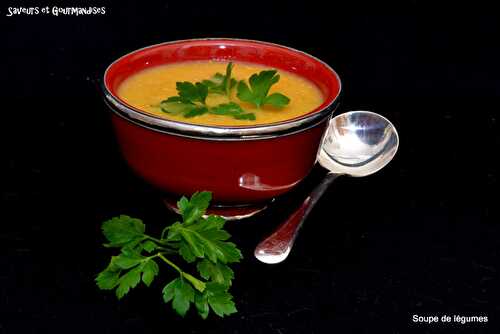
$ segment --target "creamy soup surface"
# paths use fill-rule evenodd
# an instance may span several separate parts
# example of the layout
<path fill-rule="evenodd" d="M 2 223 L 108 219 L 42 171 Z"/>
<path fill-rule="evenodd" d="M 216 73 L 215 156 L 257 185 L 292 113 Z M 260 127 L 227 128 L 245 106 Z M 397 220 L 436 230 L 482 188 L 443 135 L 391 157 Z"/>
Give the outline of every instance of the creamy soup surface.
<path fill-rule="evenodd" d="M 290 103 L 282 108 L 263 106 L 259 109 L 252 104 L 240 101 L 236 95 L 236 87 L 232 89 L 231 98 L 217 94 L 209 94 L 206 100 L 207 107 L 211 107 L 231 101 L 237 103 L 247 112 L 255 113 L 256 120 L 239 120 L 229 116 L 210 114 L 201 115 L 186 119 L 183 115 L 174 115 L 161 111 L 159 103 L 169 97 L 177 95 L 176 82 L 180 81 L 199 82 L 206 79 L 211 79 L 216 72 L 225 74 L 227 63 L 212 61 L 192 61 L 186 62 L 156 66 L 142 71 L 126 79 L 118 88 L 118 96 L 127 103 L 134 107 L 163 118 L 190 123 L 208 125 L 232 126 L 266 124 L 288 120 L 308 113 L 322 104 L 324 99 L 320 90 L 311 82 L 287 71 L 277 70 L 280 77 L 279 82 L 272 86 L 269 93 L 279 92 L 290 98 Z M 245 80 L 248 85 L 248 80 L 251 75 L 271 68 L 249 63 L 235 62 L 231 76 L 237 80 Z"/>

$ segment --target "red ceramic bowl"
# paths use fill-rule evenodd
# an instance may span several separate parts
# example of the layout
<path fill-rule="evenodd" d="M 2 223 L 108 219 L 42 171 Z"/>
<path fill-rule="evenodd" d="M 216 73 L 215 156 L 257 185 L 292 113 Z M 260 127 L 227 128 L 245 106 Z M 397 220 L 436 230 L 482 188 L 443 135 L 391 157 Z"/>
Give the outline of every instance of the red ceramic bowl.
<path fill-rule="evenodd" d="M 106 102 L 112 112 L 112 121 L 121 150 L 130 167 L 145 180 L 175 198 L 202 190 L 212 191 L 215 203 L 222 205 L 249 205 L 267 201 L 290 190 L 308 174 L 315 162 L 320 143 L 328 122 L 336 106 L 341 87 L 340 79 L 333 69 L 323 62 L 303 52 L 279 45 L 259 41 L 232 39 L 197 39 L 164 43 L 144 48 L 130 53 L 118 59 L 108 67 L 104 75 L 103 88 Z M 322 92 L 325 99 L 321 106 L 306 115 L 282 122 L 263 125 L 226 127 L 196 125 L 159 118 L 130 106 L 117 96 L 117 88 L 128 77 L 146 68 L 158 65 L 194 60 L 211 60 L 251 62 L 297 74 L 314 83 Z"/>

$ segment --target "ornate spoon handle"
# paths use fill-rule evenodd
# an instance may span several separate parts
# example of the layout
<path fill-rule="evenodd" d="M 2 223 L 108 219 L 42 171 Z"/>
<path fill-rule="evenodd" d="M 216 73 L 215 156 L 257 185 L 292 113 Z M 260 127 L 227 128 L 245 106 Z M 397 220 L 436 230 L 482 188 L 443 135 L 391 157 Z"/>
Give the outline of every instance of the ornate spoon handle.
<path fill-rule="evenodd" d="M 291 214 L 287 220 L 278 227 L 276 231 L 267 238 L 258 244 L 254 252 L 255 257 L 260 261 L 269 264 L 279 263 L 285 260 L 289 254 L 299 230 L 305 220 L 311 211 L 325 191 L 336 178 L 342 174 L 328 173 L 321 182 L 321 183 L 317 185 L 303 202 L 300 207 Z"/>

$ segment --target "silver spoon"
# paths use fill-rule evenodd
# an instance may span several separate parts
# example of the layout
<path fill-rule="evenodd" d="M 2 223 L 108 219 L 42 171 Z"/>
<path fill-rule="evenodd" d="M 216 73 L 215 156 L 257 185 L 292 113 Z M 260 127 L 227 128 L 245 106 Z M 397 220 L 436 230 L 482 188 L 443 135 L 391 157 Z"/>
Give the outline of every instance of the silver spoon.
<path fill-rule="evenodd" d="M 352 111 L 336 116 L 331 120 L 318 156 L 318 163 L 329 171 L 322 181 L 309 195 L 302 204 L 276 231 L 257 246 L 254 253 L 255 257 L 262 262 L 269 264 L 279 263 L 285 260 L 289 254 L 301 226 L 319 199 L 332 182 L 340 175 L 348 175 L 356 177 L 366 176 L 374 173 L 381 169 L 392 160 L 398 148 L 399 141 L 397 132 L 392 123 L 382 116 L 368 111 Z"/>

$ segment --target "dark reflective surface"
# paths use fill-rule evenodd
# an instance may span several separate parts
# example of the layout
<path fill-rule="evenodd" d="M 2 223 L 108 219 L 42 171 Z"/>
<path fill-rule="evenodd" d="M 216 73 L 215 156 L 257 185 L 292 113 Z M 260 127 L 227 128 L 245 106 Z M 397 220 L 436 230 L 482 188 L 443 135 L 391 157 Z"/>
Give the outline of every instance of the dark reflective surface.
<path fill-rule="evenodd" d="M 13 333 L 276 333 L 403 333 L 414 332 L 498 333 L 500 282 L 500 208 L 498 204 L 500 139 L 498 86 L 500 50 L 498 10 L 469 3 L 457 3 L 442 9 L 437 2 L 332 2 L 332 7 L 309 1 L 299 6 L 269 2 L 247 7 L 236 21 L 229 19 L 236 8 L 223 2 L 165 2 L 161 4 L 122 2 L 110 5 L 107 17 L 4 17 L 8 3 L 2 6 L 3 65 L 0 178 L 2 212 L 0 238 L 0 332 Z M 98 292 L 92 279 L 106 265 L 112 252 L 102 247 L 101 221 L 122 213 L 142 218 L 151 234 L 158 234 L 166 222 L 175 221 L 153 189 L 134 177 L 120 156 L 99 93 L 88 79 L 118 56 L 142 46 L 170 39 L 197 37 L 213 35 L 265 39 L 303 49 L 329 62 L 345 78 L 340 112 L 357 108 L 372 110 L 389 118 L 400 131 L 401 148 L 389 167 L 368 178 L 338 178 L 313 211 L 287 261 L 275 267 L 259 263 L 252 254 L 256 242 L 268 234 L 303 196 L 288 197 L 250 220 L 227 225 L 236 243 L 242 248 L 245 259 L 236 266 L 232 290 L 239 312 L 233 317 L 200 319 L 192 312 L 183 320 L 161 301 L 161 288 L 175 274 L 162 266 L 159 280 L 149 288 L 139 287 L 120 302 L 110 293 Z M 487 314 L 491 319 L 487 325 L 424 326 L 411 323 L 412 314 Z M 316 169 L 299 189 L 305 193 L 322 178 L 322 171 Z"/>

